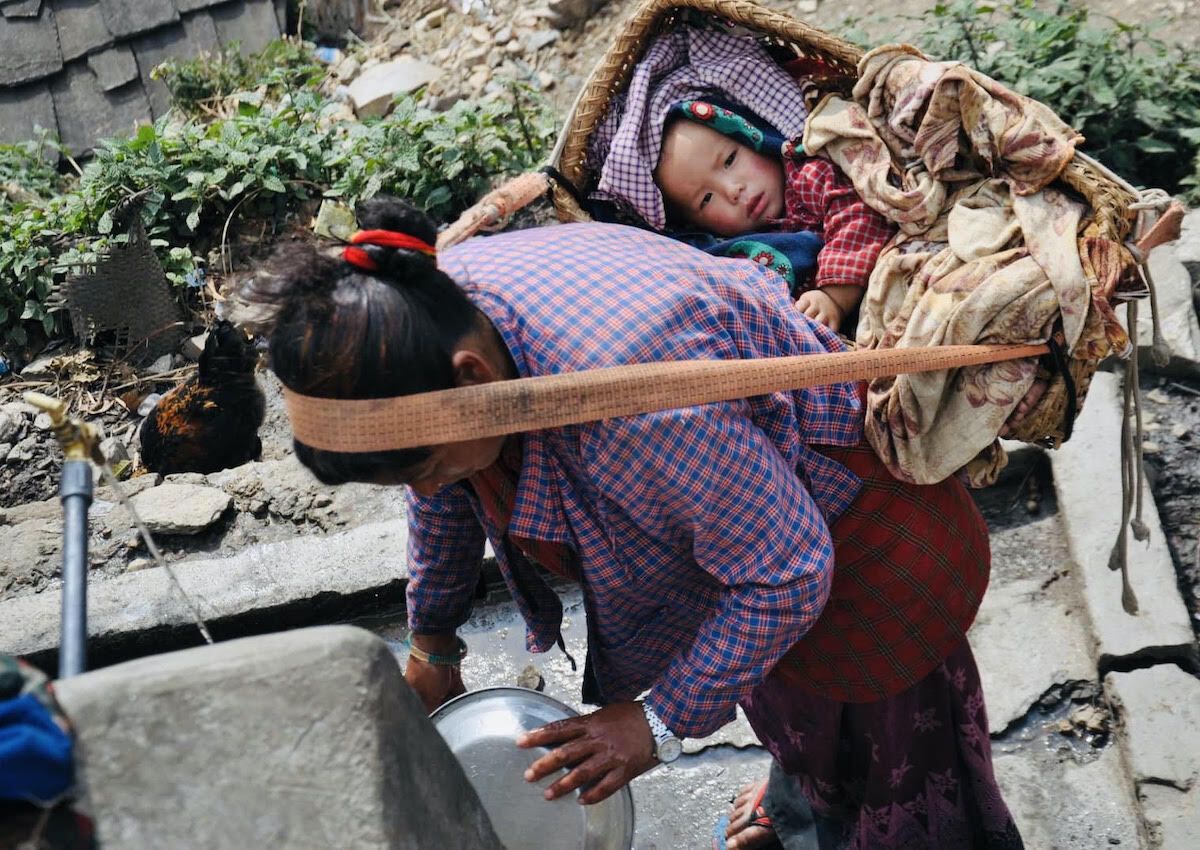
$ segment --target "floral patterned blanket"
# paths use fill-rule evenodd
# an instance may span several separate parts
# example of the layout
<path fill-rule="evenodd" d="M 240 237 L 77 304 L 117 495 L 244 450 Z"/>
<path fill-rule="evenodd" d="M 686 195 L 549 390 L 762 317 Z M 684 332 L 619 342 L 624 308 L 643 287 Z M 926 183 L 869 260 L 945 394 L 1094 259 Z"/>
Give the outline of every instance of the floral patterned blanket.
<path fill-rule="evenodd" d="M 861 307 L 856 341 L 861 348 L 891 348 L 980 343 L 1041 343 L 1055 335 L 1074 356 L 1099 356 L 1128 349 L 1128 340 L 1109 305 L 1130 260 L 1123 247 L 1097 236 L 1087 204 L 1050 186 L 1068 164 L 1081 137 L 1044 106 L 957 62 L 933 62 L 908 45 L 891 45 L 872 50 L 861 61 L 852 101 L 829 96 L 812 111 L 802 139 L 806 153 L 827 155 L 850 176 L 863 200 L 901 227 L 878 261 Z M 992 484 L 1006 460 L 997 440 L 1038 378 L 1038 360 L 1028 359 L 965 368 L 951 372 L 919 373 L 876 379 L 869 385 L 866 433 L 876 451 L 897 478 L 922 484 L 935 483 L 963 469 L 971 486 Z"/>

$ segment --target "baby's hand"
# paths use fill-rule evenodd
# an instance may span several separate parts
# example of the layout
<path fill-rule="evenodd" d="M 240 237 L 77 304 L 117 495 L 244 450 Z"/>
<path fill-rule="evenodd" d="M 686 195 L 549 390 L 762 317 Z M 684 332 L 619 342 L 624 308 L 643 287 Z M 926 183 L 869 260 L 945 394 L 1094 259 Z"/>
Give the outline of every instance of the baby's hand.
<path fill-rule="evenodd" d="M 841 307 L 827 294 L 820 289 L 813 289 L 804 292 L 797 300 L 796 304 L 804 314 L 812 319 L 825 325 L 834 331 L 838 330 L 844 314 Z"/>

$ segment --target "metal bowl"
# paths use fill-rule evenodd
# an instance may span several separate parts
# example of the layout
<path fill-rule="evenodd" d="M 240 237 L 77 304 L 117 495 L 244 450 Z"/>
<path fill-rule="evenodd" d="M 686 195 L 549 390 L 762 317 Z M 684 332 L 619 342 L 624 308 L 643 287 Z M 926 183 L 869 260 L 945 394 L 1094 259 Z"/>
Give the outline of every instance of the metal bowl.
<path fill-rule="evenodd" d="M 431 715 L 431 720 L 458 759 L 492 821 L 495 831 L 508 850 L 630 850 L 634 836 L 634 815 L 632 795 L 627 786 L 597 805 L 579 805 L 577 791 L 553 801 L 544 800 L 542 791 L 566 772 L 561 771 L 537 783 L 527 782 L 522 775 L 530 764 L 547 752 L 545 748 L 520 749 L 514 744 L 517 736 L 551 722 L 579 715 L 572 708 L 538 691 L 514 687 L 493 687 L 470 692 L 445 703 Z"/>

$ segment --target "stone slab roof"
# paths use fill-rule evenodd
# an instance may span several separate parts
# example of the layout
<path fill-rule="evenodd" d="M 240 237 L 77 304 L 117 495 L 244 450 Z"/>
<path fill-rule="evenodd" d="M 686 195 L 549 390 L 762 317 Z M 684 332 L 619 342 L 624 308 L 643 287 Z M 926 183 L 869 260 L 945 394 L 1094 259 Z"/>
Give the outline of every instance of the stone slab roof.
<path fill-rule="evenodd" d="M 149 79 L 153 67 L 169 58 L 191 58 L 236 40 L 244 53 L 257 51 L 284 32 L 287 0 L 0 0 L 0 144 L 32 139 L 37 127 L 53 130 L 74 154 L 85 152 L 103 138 L 131 133 L 136 124 L 159 116 L 169 108 L 169 95 L 163 83 Z"/>

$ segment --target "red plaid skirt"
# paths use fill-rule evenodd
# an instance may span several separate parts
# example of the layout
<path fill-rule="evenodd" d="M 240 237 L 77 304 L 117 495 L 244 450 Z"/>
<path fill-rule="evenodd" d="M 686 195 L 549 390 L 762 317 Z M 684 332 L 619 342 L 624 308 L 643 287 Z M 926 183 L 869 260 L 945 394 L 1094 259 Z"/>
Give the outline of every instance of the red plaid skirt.
<path fill-rule="evenodd" d="M 908 484 L 894 479 L 866 443 L 856 447 L 820 447 L 822 454 L 841 463 L 862 479 L 862 490 L 852 505 L 830 528 L 835 546 L 835 567 L 830 598 L 818 621 L 773 670 L 772 676 L 840 702 L 870 702 L 889 697 L 912 686 L 937 667 L 960 642 L 974 618 L 987 586 L 991 564 L 987 526 L 963 484 L 954 477 L 935 485 Z"/>

